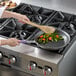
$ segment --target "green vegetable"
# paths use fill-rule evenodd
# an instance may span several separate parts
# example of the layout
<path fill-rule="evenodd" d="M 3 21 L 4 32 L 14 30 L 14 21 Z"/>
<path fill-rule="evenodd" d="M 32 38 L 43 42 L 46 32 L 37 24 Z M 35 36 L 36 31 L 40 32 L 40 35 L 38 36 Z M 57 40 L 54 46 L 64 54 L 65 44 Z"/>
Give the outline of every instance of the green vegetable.
<path fill-rule="evenodd" d="M 54 42 L 52 41 L 58 42 L 59 40 L 63 40 L 63 37 L 56 32 L 49 34 L 45 33 L 41 34 L 38 38 L 37 40 L 39 43 L 43 43 L 44 44 L 49 42 L 50 41 Z"/>

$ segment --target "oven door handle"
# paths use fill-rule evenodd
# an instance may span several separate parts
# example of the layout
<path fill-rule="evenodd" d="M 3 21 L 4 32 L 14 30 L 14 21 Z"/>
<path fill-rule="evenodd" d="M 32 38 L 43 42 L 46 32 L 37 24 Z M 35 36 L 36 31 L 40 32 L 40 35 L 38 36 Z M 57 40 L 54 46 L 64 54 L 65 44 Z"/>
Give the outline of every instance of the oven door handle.
<path fill-rule="evenodd" d="M 1 66 L 3 66 L 11 68 L 11 66 L 7 64 L 4 63 L 0 63 Z"/>

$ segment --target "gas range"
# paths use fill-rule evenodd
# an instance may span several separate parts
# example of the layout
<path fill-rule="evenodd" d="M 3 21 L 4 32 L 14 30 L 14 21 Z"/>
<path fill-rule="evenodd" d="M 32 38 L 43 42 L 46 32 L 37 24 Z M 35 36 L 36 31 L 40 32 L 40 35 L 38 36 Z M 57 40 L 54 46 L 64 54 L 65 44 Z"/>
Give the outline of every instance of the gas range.
<path fill-rule="evenodd" d="M 30 20 L 39 24 L 45 24 L 43 25 L 53 26 L 61 29 L 67 32 L 71 37 L 71 42 L 74 37 L 76 32 L 75 22 L 76 24 L 76 16 L 71 14 L 66 13 L 59 11 L 52 10 L 41 7 L 34 6 L 27 4 L 22 3 L 14 9 L 11 11 L 16 12 L 24 15 L 28 15 L 27 16 Z M 5 36 L 9 38 L 13 37 L 17 38 L 21 40 L 34 40 L 35 35 L 39 32 L 37 31 L 41 31 L 37 28 L 27 24 L 23 24 L 21 23 L 17 20 L 13 18 L 4 18 L 0 20 L 1 22 L 0 31 L 0 35 Z M 57 52 L 57 53 L 61 53 L 63 52 L 65 48 L 61 48 L 63 49 L 59 49 Z M 33 45 L 29 44 L 32 46 L 36 46 L 36 47 L 38 46 L 31 44 Z"/>
<path fill-rule="evenodd" d="M 32 75 L 41 76 L 63 76 L 64 74 L 65 72 L 65 76 L 72 76 L 73 74 L 71 75 L 72 72 L 75 73 L 74 70 L 75 69 L 73 65 L 75 65 L 75 63 L 70 63 L 72 62 L 76 62 L 74 61 L 76 52 L 75 53 L 75 48 L 76 42 L 75 44 L 76 36 L 76 15 L 74 15 L 62 12 L 44 8 L 43 7 L 39 7 L 27 4 L 22 3 L 14 9 L 11 11 L 16 12 L 25 15 L 27 15 L 30 20 L 39 24 L 42 24 L 50 26 L 54 26 L 61 29 L 65 31 L 70 35 L 71 39 L 68 45 L 65 47 L 55 52 L 56 51 L 50 50 L 44 50 L 32 44 L 27 45 L 25 44 L 20 44 L 20 46 L 13 47 L 5 46 L 1 46 L 0 49 L 0 64 L 1 66 L 5 66 L 11 68 L 27 73 Z M 13 18 L 2 18 L 4 19 L 0 19 L 0 39 L 6 38 L 10 38 L 13 37 L 17 38 L 21 40 L 33 40 L 35 36 L 40 30 L 38 28 L 31 26 L 27 24 L 23 24 L 21 23 L 17 20 Z M 73 57 L 70 56 L 71 53 Z M 66 70 L 70 70 L 66 72 Z M 67 67 L 70 66 L 70 68 Z M 67 61 L 68 58 L 68 63 Z M 69 63 L 71 64 L 66 64 Z M 64 73 L 63 72 L 64 69 Z"/>

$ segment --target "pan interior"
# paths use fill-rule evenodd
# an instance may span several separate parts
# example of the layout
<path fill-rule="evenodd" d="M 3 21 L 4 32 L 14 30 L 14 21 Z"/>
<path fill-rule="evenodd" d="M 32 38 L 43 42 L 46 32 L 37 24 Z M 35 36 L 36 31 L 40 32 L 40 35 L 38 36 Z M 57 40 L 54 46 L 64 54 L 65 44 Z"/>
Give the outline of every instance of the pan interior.
<path fill-rule="evenodd" d="M 40 44 L 37 42 L 37 38 L 42 34 L 45 32 L 42 32 L 42 31 L 38 33 L 35 39 L 38 46 L 42 48 L 50 50 L 49 49 L 57 50 L 64 47 L 65 46 L 69 43 L 70 39 L 70 38 L 69 34 L 59 29 L 57 30 L 56 30 L 58 34 L 62 36 L 63 38 L 63 40 L 59 40 L 58 42 L 52 41 L 54 42 L 49 41 L 48 43 L 44 44 Z"/>

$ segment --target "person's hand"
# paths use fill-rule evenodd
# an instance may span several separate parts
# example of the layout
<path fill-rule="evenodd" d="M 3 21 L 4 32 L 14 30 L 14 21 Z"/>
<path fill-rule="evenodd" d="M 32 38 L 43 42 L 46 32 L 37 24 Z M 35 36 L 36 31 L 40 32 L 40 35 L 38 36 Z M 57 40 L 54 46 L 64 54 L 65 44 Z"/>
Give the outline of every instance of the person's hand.
<path fill-rule="evenodd" d="M 22 21 L 25 20 L 30 21 L 28 17 L 25 15 L 20 14 L 15 12 L 7 11 L 5 10 L 3 14 L 2 13 L 2 18 L 8 18 L 12 17 L 18 19 L 18 21 L 25 23 L 25 22 Z"/>
<path fill-rule="evenodd" d="M 19 45 L 19 43 L 20 43 L 18 39 L 14 38 L 10 38 L 6 40 L 6 45 L 8 45 L 13 47 L 14 46 Z"/>

